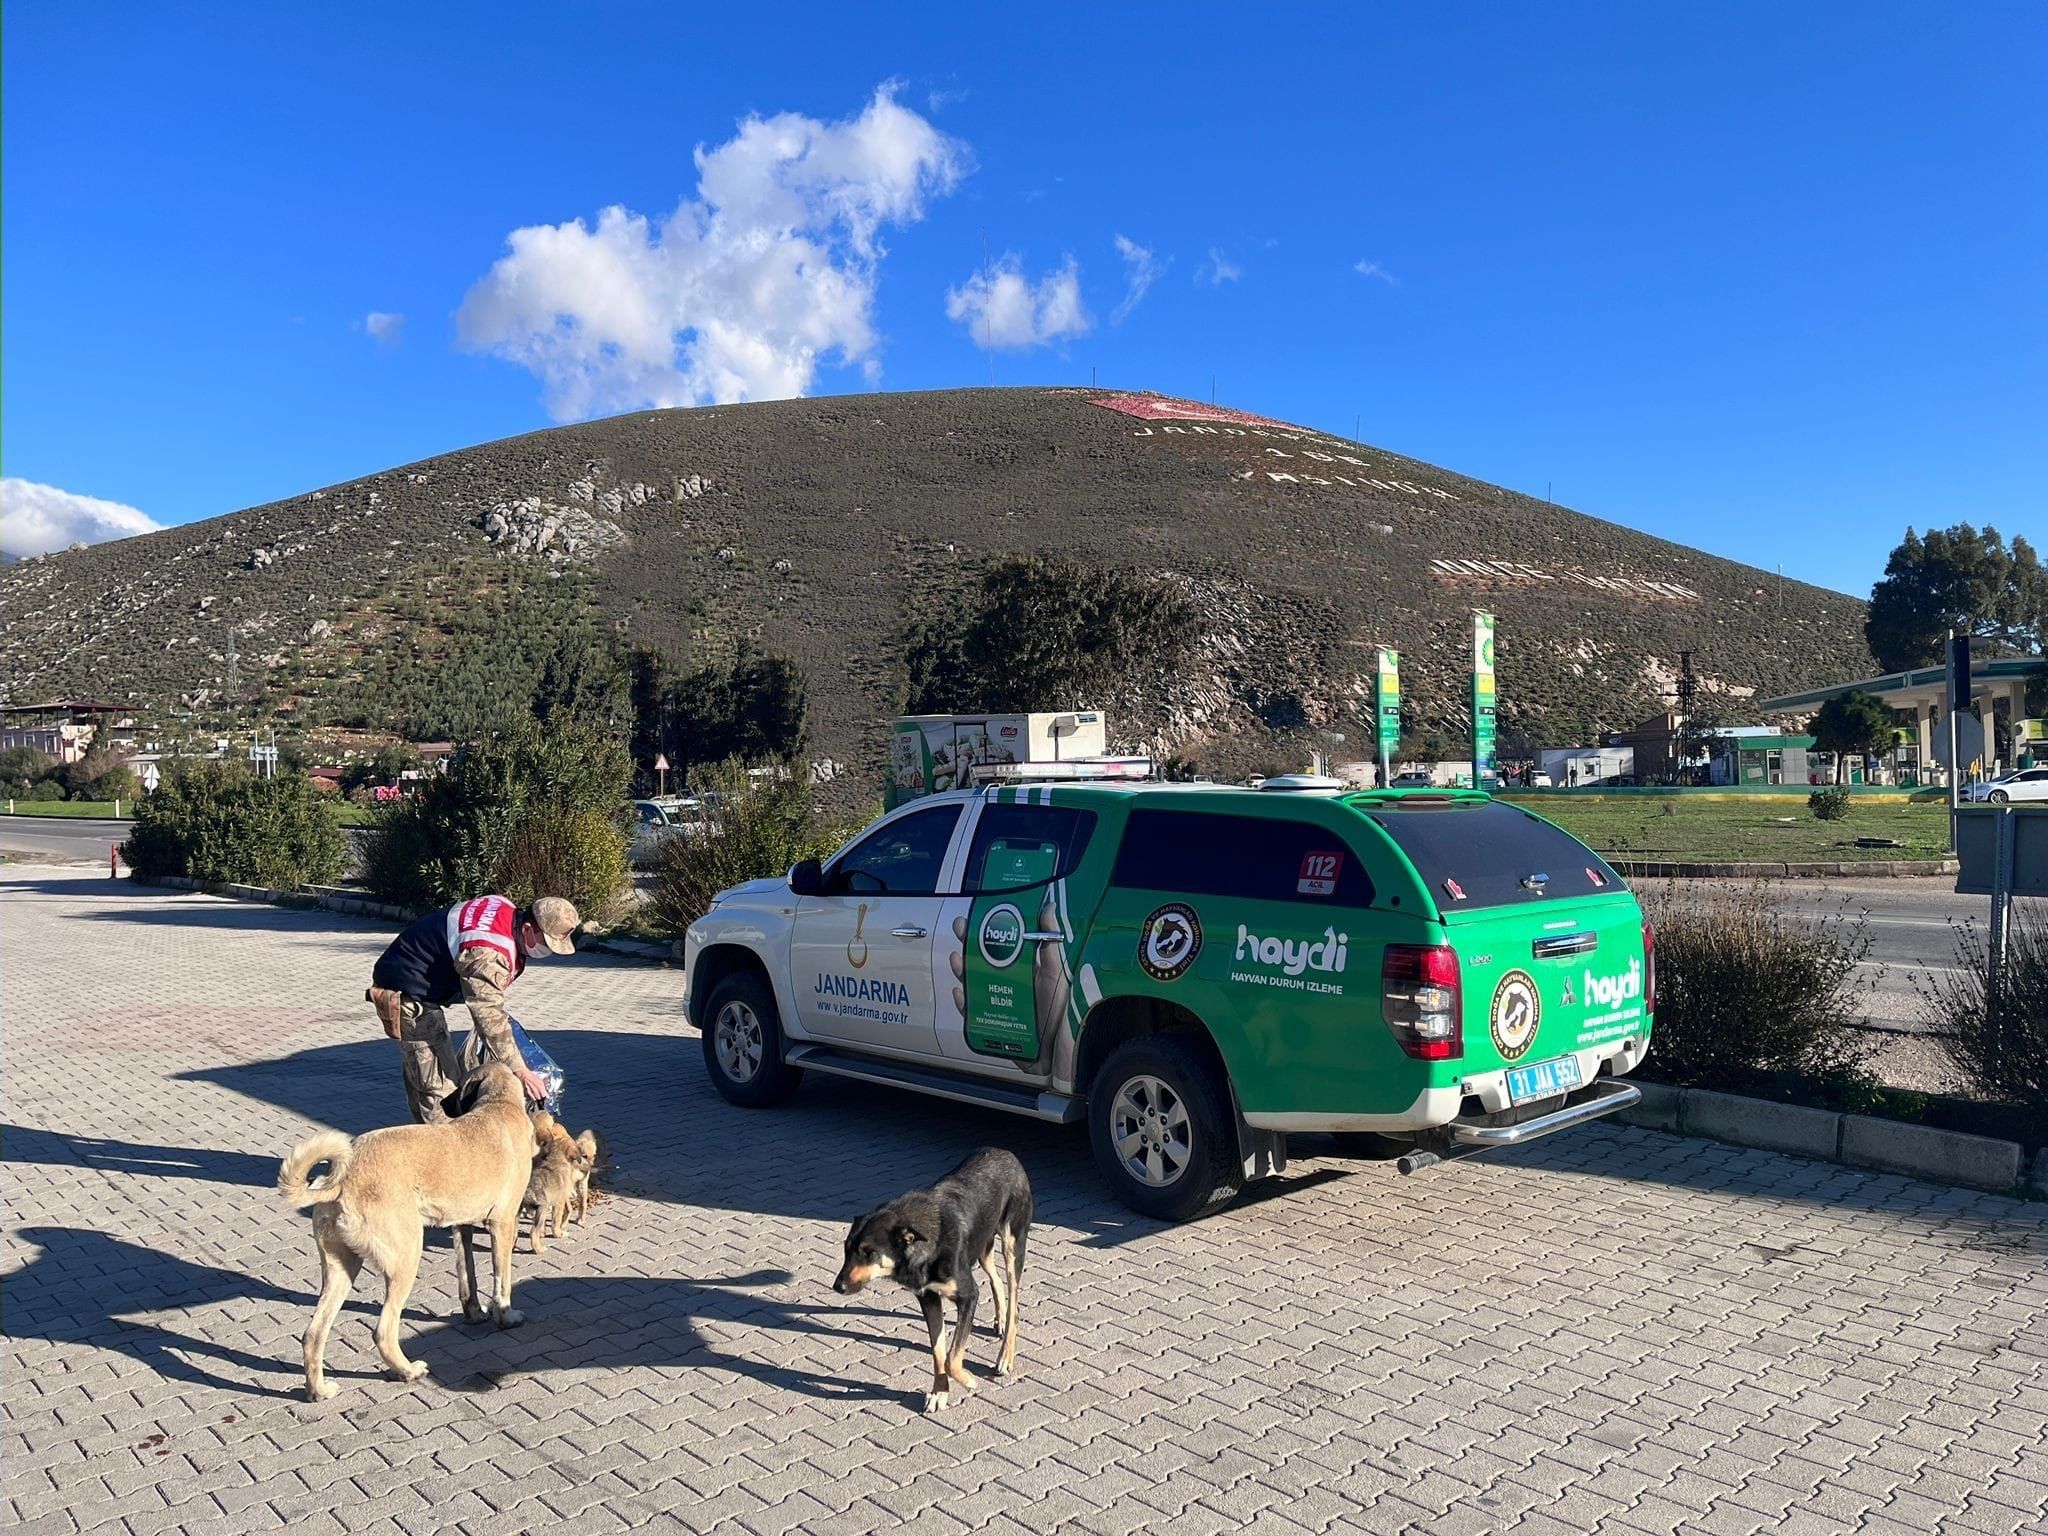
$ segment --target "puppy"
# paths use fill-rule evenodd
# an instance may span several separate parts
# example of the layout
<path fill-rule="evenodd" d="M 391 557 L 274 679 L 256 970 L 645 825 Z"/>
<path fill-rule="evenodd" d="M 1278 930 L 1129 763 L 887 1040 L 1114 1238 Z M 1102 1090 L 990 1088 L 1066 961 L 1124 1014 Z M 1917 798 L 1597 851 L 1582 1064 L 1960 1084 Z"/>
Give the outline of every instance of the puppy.
<path fill-rule="evenodd" d="M 604 1164 L 606 1149 L 603 1138 L 593 1129 L 586 1129 L 576 1139 L 585 1156 L 577 1176 L 575 1192 L 577 1205 L 575 1219 L 578 1225 L 583 1225 L 589 1208 L 592 1178 L 600 1165 Z"/>
<path fill-rule="evenodd" d="M 426 1225 L 455 1227 L 459 1238 L 458 1290 L 466 1319 L 480 1322 L 486 1314 L 477 1297 L 471 1228 L 484 1225 L 491 1234 L 494 1286 L 489 1312 L 500 1327 L 514 1327 L 524 1319 L 511 1305 L 511 1262 L 520 1205 L 538 1146 L 519 1080 L 503 1064 L 489 1063 L 478 1073 L 476 1103 L 467 1114 L 445 1124 L 409 1125 L 372 1131 L 353 1139 L 339 1132 L 320 1133 L 295 1147 L 281 1165 L 277 1186 L 289 1206 L 313 1209 L 312 1224 L 322 1267 L 322 1287 L 303 1346 L 308 1398 L 316 1402 L 334 1395 L 323 1374 L 325 1345 L 333 1322 L 365 1261 L 385 1276 L 386 1292 L 376 1331 L 377 1349 L 392 1375 L 417 1381 L 429 1368 L 406 1357 L 397 1338 L 401 1312 L 417 1277 Z M 322 1161 L 330 1170 L 317 1184 L 308 1178 Z"/>
<path fill-rule="evenodd" d="M 529 1238 L 533 1253 L 545 1253 L 542 1235 L 544 1225 L 558 1238 L 576 1201 L 578 1186 L 586 1183 L 596 1144 L 594 1133 L 586 1131 L 582 1138 L 572 1138 L 552 1115 L 542 1110 L 533 1117 L 538 1150 L 525 1192 L 524 1203 L 534 1207 L 535 1215 Z"/>
<path fill-rule="evenodd" d="M 546 1109 L 532 1116 L 532 1132 L 541 1145 L 541 1153 L 532 1160 L 532 1178 L 526 1179 L 526 1204 L 532 1205 L 532 1251 L 543 1254 L 548 1249 L 541 1242 L 541 1226 L 549 1228 L 549 1237 L 561 1237 L 561 1230 L 569 1221 L 569 1211 L 582 1201 L 582 1210 L 590 1209 L 590 1170 L 598 1158 L 598 1132 L 590 1130 L 576 1138 Z"/>
<path fill-rule="evenodd" d="M 889 1277 L 918 1296 L 930 1333 L 934 1382 L 922 1405 L 927 1413 L 946 1410 L 952 1381 L 971 1392 L 976 1385 L 964 1365 L 979 1293 L 973 1270 L 981 1267 L 993 1292 L 1002 1343 L 994 1374 L 1005 1377 L 1014 1368 L 1018 1336 L 1018 1297 L 1033 1209 L 1032 1192 L 1024 1169 L 1012 1153 L 984 1147 L 928 1189 L 911 1192 L 855 1220 L 844 1243 L 844 1262 L 833 1286 L 837 1293 L 851 1295 L 876 1278 Z M 949 1342 L 942 1313 L 948 1298 L 957 1312 Z"/>

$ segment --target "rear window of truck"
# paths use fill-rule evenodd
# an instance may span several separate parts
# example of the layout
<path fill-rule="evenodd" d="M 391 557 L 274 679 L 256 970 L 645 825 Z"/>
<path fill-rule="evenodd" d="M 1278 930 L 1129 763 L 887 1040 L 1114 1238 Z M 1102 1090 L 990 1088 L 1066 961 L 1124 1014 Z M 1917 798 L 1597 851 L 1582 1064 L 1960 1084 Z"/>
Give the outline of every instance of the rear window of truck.
<path fill-rule="evenodd" d="M 1621 877 L 1598 855 L 1556 825 L 1506 802 L 1447 802 L 1364 809 L 1365 817 L 1381 828 L 1409 858 L 1443 910 L 1517 905 L 1626 889 Z"/>
<path fill-rule="evenodd" d="M 1117 886 L 1189 895 L 1202 895 L 1349 908 L 1370 906 L 1374 888 L 1355 853 L 1338 833 L 1317 824 L 1277 818 L 1140 808 L 1130 813 L 1112 879 Z"/>

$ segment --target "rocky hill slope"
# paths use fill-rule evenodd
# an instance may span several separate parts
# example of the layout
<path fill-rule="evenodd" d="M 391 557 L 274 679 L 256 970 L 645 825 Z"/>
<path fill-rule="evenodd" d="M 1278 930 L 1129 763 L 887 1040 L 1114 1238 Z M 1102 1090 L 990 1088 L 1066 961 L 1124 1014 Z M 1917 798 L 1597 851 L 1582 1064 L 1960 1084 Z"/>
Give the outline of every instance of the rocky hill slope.
<path fill-rule="evenodd" d="M 73 692 L 206 712 L 221 703 L 231 672 L 277 705 L 333 686 L 380 647 L 406 643 L 508 563 L 588 577 L 579 583 L 612 631 L 692 665 L 729 656 L 744 641 L 792 654 L 807 668 L 818 751 L 853 765 L 877 759 L 878 725 L 901 701 L 899 632 L 911 613 L 945 610 L 991 555 L 1037 550 L 1161 574 L 1192 592 L 1207 626 L 1199 662 L 1107 704 L 1126 739 L 1205 752 L 1220 763 L 1307 743 L 1366 757 L 1375 647 L 1400 648 L 1407 694 L 1446 728 L 1461 729 L 1469 610 L 1495 611 L 1504 735 L 1566 742 L 1662 708 L 1686 650 L 1700 675 L 1738 699 L 1870 670 L 1858 602 L 1342 438 L 1192 402 L 1085 389 L 977 390 L 823 398 L 635 414 L 508 439 L 161 533 L 18 562 L 0 572 L 0 683 L 15 703 Z M 390 603 L 400 588 L 416 595 L 408 617 Z"/>

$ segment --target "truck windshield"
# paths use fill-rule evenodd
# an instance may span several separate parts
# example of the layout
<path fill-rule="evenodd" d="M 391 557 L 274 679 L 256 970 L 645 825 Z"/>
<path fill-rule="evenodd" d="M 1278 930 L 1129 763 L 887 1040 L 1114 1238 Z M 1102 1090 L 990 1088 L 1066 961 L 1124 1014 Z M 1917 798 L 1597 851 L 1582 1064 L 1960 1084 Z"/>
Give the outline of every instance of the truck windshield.
<path fill-rule="evenodd" d="M 1441 802 L 1366 809 L 1367 818 L 1382 829 L 1411 860 L 1443 911 L 1522 904 L 1626 889 L 1619 875 L 1598 855 L 1563 830 L 1537 816 L 1505 802 Z"/>

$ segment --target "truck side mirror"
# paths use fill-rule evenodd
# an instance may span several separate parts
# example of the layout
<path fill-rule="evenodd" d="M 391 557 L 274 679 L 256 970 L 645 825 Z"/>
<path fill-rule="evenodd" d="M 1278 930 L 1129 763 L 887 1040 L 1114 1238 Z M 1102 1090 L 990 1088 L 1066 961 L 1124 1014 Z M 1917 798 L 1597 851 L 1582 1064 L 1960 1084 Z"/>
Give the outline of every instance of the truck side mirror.
<path fill-rule="evenodd" d="M 793 893 L 799 896 L 818 896 L 824 893 L 824 883 L 820 861 L 814 858 L 807 858 L 793 865 L 788 872 L 788 883 Z"/>

